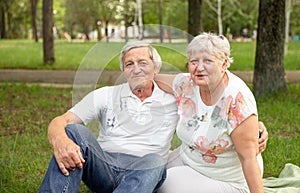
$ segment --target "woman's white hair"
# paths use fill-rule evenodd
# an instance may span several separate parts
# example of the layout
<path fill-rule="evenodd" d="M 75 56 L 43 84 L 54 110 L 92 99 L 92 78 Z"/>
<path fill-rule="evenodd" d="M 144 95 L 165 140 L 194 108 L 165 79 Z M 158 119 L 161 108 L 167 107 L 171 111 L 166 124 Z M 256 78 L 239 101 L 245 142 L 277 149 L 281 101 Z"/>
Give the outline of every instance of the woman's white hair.
<path fill-rule="evenodd" d="M 230 45 L 228 40 L 225 36 L 221 35 L 217 35 L 212 33 L 206 33 L 204 32 L 194 38 L 189 44 L 187 48 L 187 56 L 189 59 L 192 53 L 197 52 L 207 52 L 215 56 L 221 60 L 225 60 L 227 64 L 226 67 L 229 68 L 231 63 L 233 62 L 233 58 L 230 57 Z"/>
<path fill-rule="evenodd" d="M 120 68 L 122 72 L 124 69 L 124 57 L 127 52 L 132 49 L 137 48 L 144 47 L 148 48 L 150 57 L 153 62 L 155 67 L 157 67 L 157 69 L 161 69 L 160 68 L 162 64 L 162 60 L 161 57 L 155 48 L 150 45 L 151 44 L 143 41 L 131 41 L 133 42 L 128 42 L 122 49 L 120 55 Z"/>

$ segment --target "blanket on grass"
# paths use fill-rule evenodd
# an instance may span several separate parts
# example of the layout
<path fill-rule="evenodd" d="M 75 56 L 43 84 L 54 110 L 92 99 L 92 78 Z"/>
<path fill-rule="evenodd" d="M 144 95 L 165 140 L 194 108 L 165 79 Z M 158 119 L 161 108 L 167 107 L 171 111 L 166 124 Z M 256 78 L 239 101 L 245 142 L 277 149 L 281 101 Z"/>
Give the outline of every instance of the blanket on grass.
<path fill-rule="evenodd" d="M 300 193 L 300 168 L 297 166 L 290 163 L 287 163 L 284 168 L 279 175 L 278 178 L 272 177 L 265 178 L 263 179 L 264 189 L 265 193 Z"/>

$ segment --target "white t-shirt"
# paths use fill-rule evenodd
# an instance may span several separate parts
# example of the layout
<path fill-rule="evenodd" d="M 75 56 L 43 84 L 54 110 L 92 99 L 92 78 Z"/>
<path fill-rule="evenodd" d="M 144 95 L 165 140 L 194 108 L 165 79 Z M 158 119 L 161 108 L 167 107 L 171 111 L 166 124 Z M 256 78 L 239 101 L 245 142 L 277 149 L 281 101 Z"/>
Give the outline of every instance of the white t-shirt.
<path fill-rule="evenodd" d="M 252 93 L 245 83 L 238 77 L 227 71 L 229 82 L 223 94 L 215 105 L 209 106 L 205 105 L 201 100 L 199 86 L 193 84 L 189 74 L 181 74 L 177 75 L 173 83 L 173 88 L 178 107 L 179 121 L 176 131 L 178 136 L 182 141 L 180 154 L 183 162 L 204 175 L 219 180 L 237 183 L 237 186 L 245 186 L 246 183 L 238 156 L 230 136 L 231 132 L 244 120 L 252 114 L 257 115 L 257 111 L 255 99 Z"/>
<path fill-rule="evenodd" d="M 161 155 L 166 159 L 170 148 L 170 143 L 174 133 L 178 119 L 177 108 L 174 96 L 163 91 L 154 83 L 154 89 L 152 95 L 141 102 L 139 98 L 132 93 L 128 83 L 115 86 L 103 87 L 91 92 L 72 108 L 69 110 L 75 114 L 86 124 L 92 120 L 97 119 L 100 121 L 100 128 L 99 135 L 97 140 L 104 151 L 113 152 L 119 152 L 139 156 L 144 156 L 145 154 L 154 153 Z"/>

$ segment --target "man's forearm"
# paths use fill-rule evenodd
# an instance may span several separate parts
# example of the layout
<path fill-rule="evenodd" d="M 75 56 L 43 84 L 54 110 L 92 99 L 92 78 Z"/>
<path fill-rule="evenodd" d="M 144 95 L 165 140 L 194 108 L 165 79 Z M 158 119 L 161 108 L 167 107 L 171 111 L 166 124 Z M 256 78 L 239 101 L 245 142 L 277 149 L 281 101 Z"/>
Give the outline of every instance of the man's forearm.
<path fill-rule="evenodd" d="M 54 146 L 55 142 L 58 138 L 62 138 L 66 137 L 67 139 L 67 133 L 66 135 L 65 129 L 67 125 L 67 123 L 65 119 L 61 116 L 57 116 L 59 117 L 54 118 L 50 123 L 48 127 L 48 139 L 51 145 Z"/>

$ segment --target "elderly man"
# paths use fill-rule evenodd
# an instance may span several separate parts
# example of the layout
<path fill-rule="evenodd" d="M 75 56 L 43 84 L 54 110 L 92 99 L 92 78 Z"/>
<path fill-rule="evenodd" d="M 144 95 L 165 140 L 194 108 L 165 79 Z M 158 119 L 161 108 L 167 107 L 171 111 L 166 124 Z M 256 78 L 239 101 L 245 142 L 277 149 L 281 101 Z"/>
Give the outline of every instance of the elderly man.
<path fill-rule="evenodd" d="M 156 191 L 164 181 L 166 174 L 166 164 L 171 140 L 178 120 L 176 103 L 173 96 L 162 91 L 153 80 L 155 75 L 159 72 L 162 61 L 156 50 L 150 45 L 144 42 L 129 42 L 122 49 L 120 58 L 122 70 L 127 82 L 120 85 L 100 88 L 90 93 L 64 114 L 53 119 L 48 128 L 48 138 L 54 149 L 54 154 L 42 184 L 39 192 L 77 192 L 82 180 L 92 192 L 109 193 L 113 192 L 136 193 L 151 193 Z M 84 125 L 95 119 L 99 120 L 101 127 L 97 141 Z M 263 132 L 266 136 L 264 141 L 266 141 L 267 133 Z M 260 143 L 265 147 L 265 142 Z"/>
<path fill-rule="evenodd" d="M 128 82 L 120 85 L 100 88 L 90 93 L 66 113 L 53 119 L 48 128 L 48 138 L 54 149 L 54 156 L 51 161 L 46 175 L 40 188 L 40 192 L 77 192 L 82 180 L 92 192 L 122 192 L 126 193 L 135 192 L 155 192 L 165 179 L 166 172 L 165 167 L 171 141 L 177 121 L 177 109 L 174 97 L 160 90 L 153 80 L 155 75 L 160 69 L 162 61 L 159 55 L 153 47 L 143 42 L 130 42 L 121 50 L 121 68 L 127 81 Z M 97 141 L 84 125 L 94 119 L 99 119 L 101 127 Z"/>

